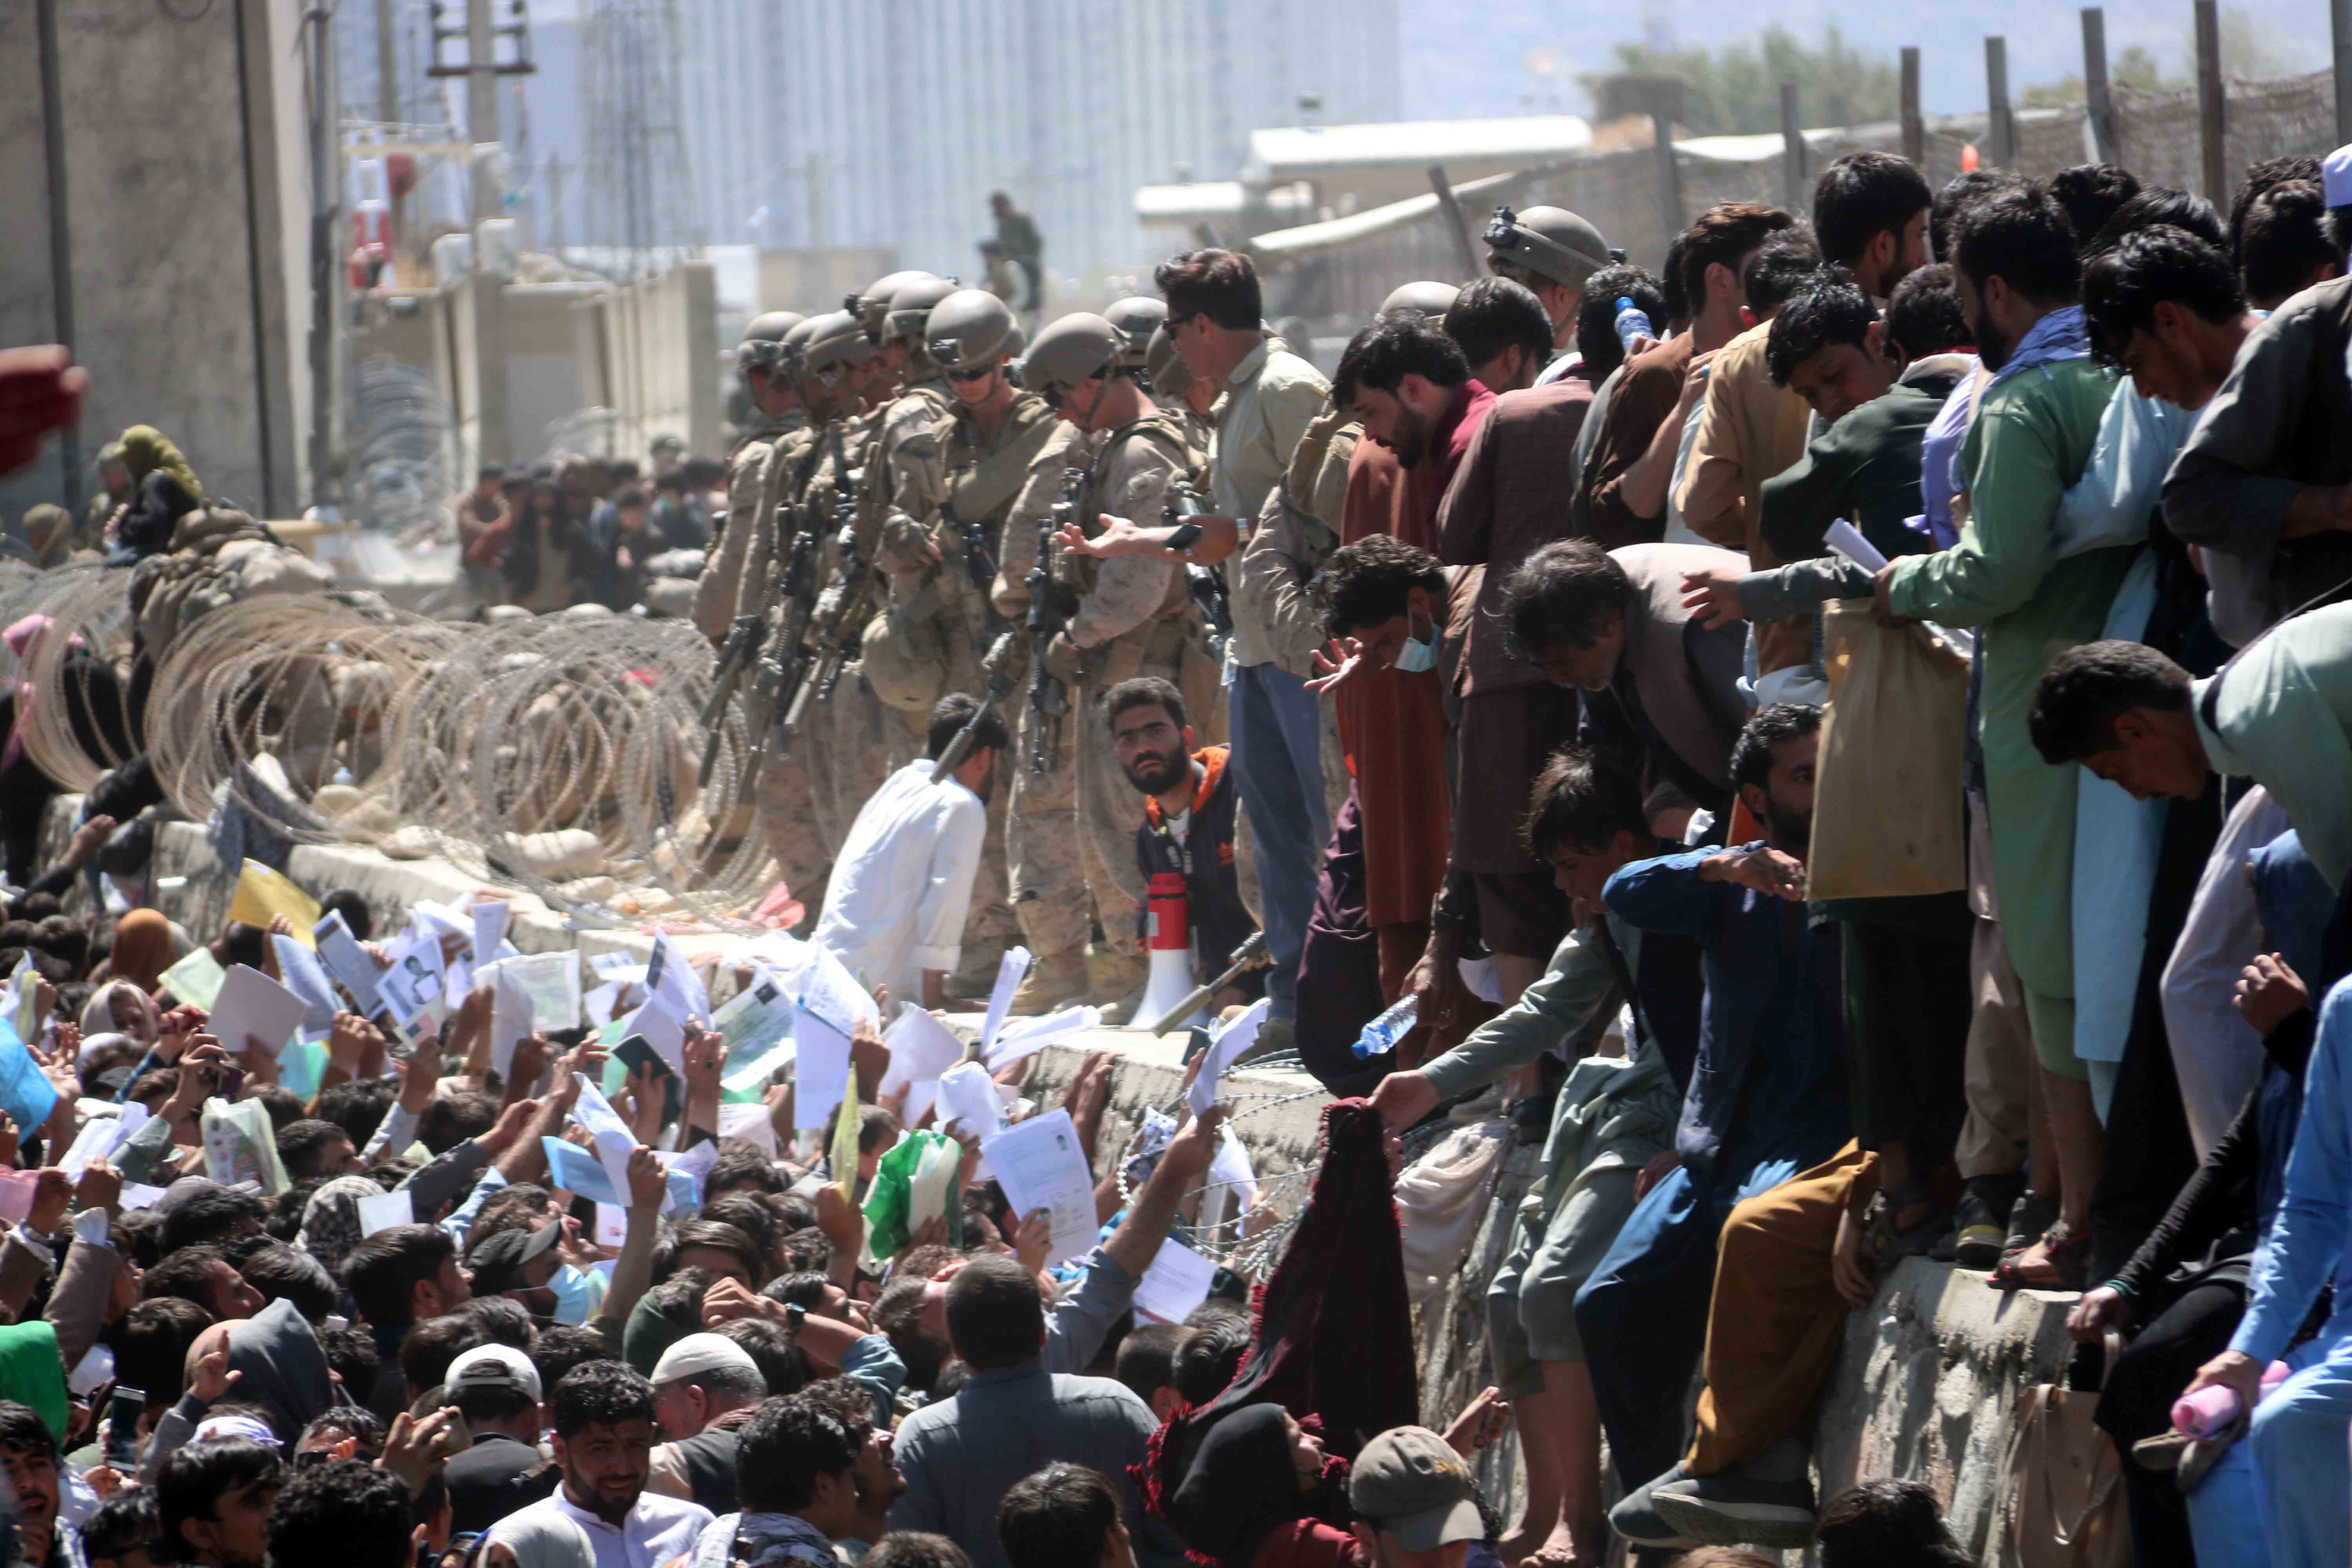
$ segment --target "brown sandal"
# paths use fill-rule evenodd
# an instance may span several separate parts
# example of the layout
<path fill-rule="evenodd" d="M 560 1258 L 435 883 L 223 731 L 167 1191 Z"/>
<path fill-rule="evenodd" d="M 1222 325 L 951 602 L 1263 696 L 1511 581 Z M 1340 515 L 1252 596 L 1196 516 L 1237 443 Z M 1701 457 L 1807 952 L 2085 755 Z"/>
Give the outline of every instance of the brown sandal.
<path fill-rule="evenodd" d="M 2029 1278 L 2027 1259 L 2032 1250 L 2004 1256 L 1986 1281 L 1992 1288 L 2004 1290 L 2029 1289 L 2080 1292 L 2085 1286 L 2092 1236 L 2087 1229 L 2079 1235 L 2069 1232 L 2063 1221 L 2046 1230 L 2037 1243 L 2045 1252 L 2040 1268 L 2049 1270 L 2053 1278 Z"/>

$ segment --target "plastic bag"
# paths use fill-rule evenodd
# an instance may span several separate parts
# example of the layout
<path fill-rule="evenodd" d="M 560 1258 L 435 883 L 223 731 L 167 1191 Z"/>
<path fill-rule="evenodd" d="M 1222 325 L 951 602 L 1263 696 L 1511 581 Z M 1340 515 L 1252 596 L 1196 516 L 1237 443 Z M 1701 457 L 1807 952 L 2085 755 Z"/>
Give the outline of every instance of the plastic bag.
<path fill-rule="evenodd" d="M 1808 869 L 1808 895 L 1815 900 L 1936 894 L 1962 889 L 1966 879 L 1966 830 L 1962 795 L 1969 667 L 1966 659 L 1919 622 L 1879 625 L 1867 601 L 1842 601 L 1828 606 L 1823 616 L 1831 696 L 1821 736 Z"/>

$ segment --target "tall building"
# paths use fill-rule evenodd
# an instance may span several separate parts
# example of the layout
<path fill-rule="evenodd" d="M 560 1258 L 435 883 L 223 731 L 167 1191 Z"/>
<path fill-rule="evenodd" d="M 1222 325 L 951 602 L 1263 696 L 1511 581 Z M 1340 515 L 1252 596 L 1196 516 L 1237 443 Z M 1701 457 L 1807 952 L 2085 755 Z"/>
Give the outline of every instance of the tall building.
<path fill-rule="evenodd" d="M 1064 278 L 1155 262 L 1166 243 L 1146 237 L 1131 208 L 1135 188 L 1178 178 L 1232 179 L 1243 170 L 1253 129 L 1392 121 L 1402 114 L 1398 0 L 1362 0 L 1339 10 L 1327 0 L 525 0 L 539 72 L 509 86 L 501 132 L 519 154 L 515 213 L 543 244 L 556 229 L 569 244 L 893 246 L 904 265 L 974 278 L 977 240 L 992 229 L 985 196 L 1002 187 L 1034 216 L 1045 238 L 1047 267 Z M 675 109 L 636 102 L 599 132 L 592 105 L 629 98 L 595 46 L 599 21 L 633 28 L 621 58 L 667 53 L 642 29 L 661 18 L 675 37 Z M 393 0 L 406 111 L 429 122 L 444 118 L 444 83 L 421 80 L 428 0 Z M 374 105 L 374 7 L 345 5 L 339 18 L 346 101 L 363 115 Z M 657 142 L 644 161 L 618 156 L 614 137 Z M 648 163 L 661 184 L 649 196 L 640 173 Z M 443 0 L 452 20 L 463 15 L 463 0 Z M 648 210 L 666 232 L 644 231 Z"/>
<path fill-rule="evenodd" d="M 1335 17 L 1326 0 L 872 0 L 849 7 L 831 0 L 683 0 L 687 139 L 712 239 L 752 240 L 765 246 L 894 245 L 903 264 L 970 278 L 978 272 L 977 240 L 992 229 L 985 196 L 1002 187 L 1034 216 L 1045 238 L 1047 266 L 1065 278 L 1158 259 L 1132 212 L 1133 189 L 1188 169 L 1197 178 L 1230 178 L 1241 170 L 1252 129 L 1299 122 L 1302 97 L 1320 100 L 1312 116 L 1327 123 L 1395 119 L 1402 99 L 1396 0 L 1369 0 Z"/>

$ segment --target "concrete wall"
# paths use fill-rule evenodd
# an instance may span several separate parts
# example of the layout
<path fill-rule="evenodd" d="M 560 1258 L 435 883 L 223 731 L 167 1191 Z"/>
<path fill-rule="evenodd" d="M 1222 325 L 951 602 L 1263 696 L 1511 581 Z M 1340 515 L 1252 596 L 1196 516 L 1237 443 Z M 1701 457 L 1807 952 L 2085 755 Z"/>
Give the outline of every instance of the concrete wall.
<path fill-rule="evenodd" d="M 309 375 L 301 362 L 308 317 L 308 181 L 299 32 L 301 0 L 224 0 L 176 13 L 146 0 L 56 0 L 75 348 L 94 382 L 79 437 L 86 494 L 96 448 L 130 423 L 152 422 L 178 443 L 210 491 L 271 515 L 289 515 L 307 498 L 302 466 Z M 37 5 L 45 0 L 9 0 L 0 16 L 0 343 L 45 342 L 57 338 Z M 55 446 L 37 465 L 0 481 L 0 513 L 62 496 L 66 482 Z"/>
<path fill-rule="evenodd" d="M 587 363 L 579 376 L 583 391 L 601 393 L 596 402 L 615 411 L 614 451 L 642 460 L 655 437 L 672 434 L 681 437 L 692 455 L 720 455 L 720 395 L 724 368 L 718 342 L 716 277 L 708 262 L 688 262 L 663 273 L 577 302 L 573 341 Z"/>
<path fill-rule="evenodd" d="M 897 252 L 887 245 L 822 249 L 763 249 L 759 253 L 757 300 L 760 312 L 789 310 L 810 316 L 840 308 L 842 298 L 898 269 Z"/>

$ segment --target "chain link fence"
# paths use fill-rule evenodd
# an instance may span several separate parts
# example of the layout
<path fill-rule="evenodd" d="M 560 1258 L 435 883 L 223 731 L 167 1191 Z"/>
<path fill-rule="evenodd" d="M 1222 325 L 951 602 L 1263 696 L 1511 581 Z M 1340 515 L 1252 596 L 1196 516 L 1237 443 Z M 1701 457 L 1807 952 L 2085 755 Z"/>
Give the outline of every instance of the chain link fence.
<path fill-rule="evenodd" d="M 1464 258 L 1442 212 L 1433 210 L 1358 239 L 1290 256 L 1272 289 L 1281 313 L 1296 312 L 1349 328 L 1367 320 L 1391 288 L 1406 279 L 1461 278 Z M 1675 157 L 1678 228 L 1717 202 L 1750 199 L 1805 211 L 1813 177 L 1834 158 L 1862 150 L 1904 151 L 1901 125 L 1892 121 L 1807 131 L 1802 189 L 1789 190 L 1782 139 L 1778 133 L 1678 139 Z M 1513 205 L 1559 205 L 1585 216 L 1636 263 L 1655 269 L 1670 239 L 1661 162 L 1654 145 L 1591 153 L 1528 176 Z M 2332 71 L 2281 79 L 2227 82 L 2224 110 L 2225 162 L 2233 184 L 2250 163 L 2287 153 L 2324 154 L 2337 144 Z M 2114 89 L 2114 158 L 2147 184 L 2198 191 L 2226 211 L 2231 190 L 2203 191 L 2199 106 L 2195 89 L 2148 91 Z M 2094 158 L 2087 108 L 2078 105 L 2013 111 L 2013 166 L 2037 179 Z M 1934 188 L 1960 174 L 1970 147 L 1982 153 L 1989 135 L 1987 115 L 1932 116 L 1923 123 L 1924 172 Z M 1486 214 L 1475 209 L 1468 215 L 1475 233 Z"/>

